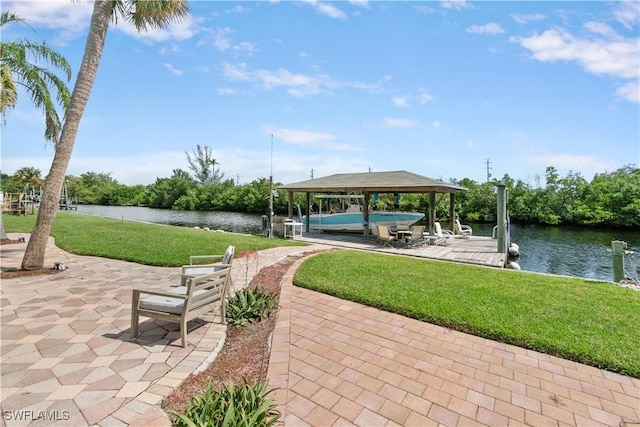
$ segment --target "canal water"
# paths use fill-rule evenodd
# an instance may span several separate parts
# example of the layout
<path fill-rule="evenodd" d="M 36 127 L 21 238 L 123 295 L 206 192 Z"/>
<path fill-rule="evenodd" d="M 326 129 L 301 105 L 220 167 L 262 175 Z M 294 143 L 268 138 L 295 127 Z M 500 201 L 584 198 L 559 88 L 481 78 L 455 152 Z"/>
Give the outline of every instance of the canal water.
<path fill-rule="evenodd" d="M 523 270 L 610 281 L 612 280 L 612 256 L 609 250 L 613 240 L 621 240 L 627 242 L 629 251 L 636 253 L 625 257 L 625 266 L 629 276 L 637 278 L 640 262 L 640 230 L 592 229 L 569 227 L 555 227 L 511 224 L 511 240 L 520 247 L 520 256 L 517 261 Z M 233 232 L 259 235 L 261 230 L 261 215 L 228 212 L 200 211 L 181 211 L 140 207 L 129 207 L 78 205 L 78 213 L 122 219 L 188 227 L 197 227 L 223 230 Z M 470 224 L 473 228 L 473 234 L 480 236 L 492 236 L 493 224 Z"/>
<path fill-rule="evenodd" d="M 629 271 L 629 275 L 637 279 L 638 269 L 640 265 L 640 230 L 598 229 L 591 229 L 565 226 L 561 227 L 530 225 L 511 224 L 511 241 L 519 246 L 520 255 L 517 261 L 522 270 L 611 281 L 613 279 L 612 266 L 611 241 L 620 240 L 627 242 L 628 250 L 636 253 L 625 257 L 625 269 Z M 474 235 L 492 236 L 493 226 L 488 224 L 473 224 Z"/>

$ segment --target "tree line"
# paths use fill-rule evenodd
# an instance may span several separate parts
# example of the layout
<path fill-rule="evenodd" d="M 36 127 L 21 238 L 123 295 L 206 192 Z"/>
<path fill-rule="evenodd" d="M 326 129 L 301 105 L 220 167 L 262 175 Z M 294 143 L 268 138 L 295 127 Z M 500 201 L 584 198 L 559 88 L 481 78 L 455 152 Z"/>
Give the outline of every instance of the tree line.
<path fill-rule="evenodd" d="M 463 221 L 492 223 L 496 222 L 496 185 L 501 182 L 507 186 L 509 216 L 513 223 L 628 228 L 640 227 L 640 168 L 629 165 L 611 172 L 598 174 L 589 182 L 578 173 L 570 172 L 562 178 L 554 167 L 547 167 L 543 184 L 540 179 L 533 185 L 505 176 L 501 179 L 480 183 L 467 178 L 448 180 L 469 190 L 456 192 L 456 210 Z M 153 184 L 128 186 L 120 183 L 107 173 L 87 172 L 79 176 L 67 175 L 66 182 L 68 195 L 80 203 L 115 206 L 145 206 L 164 209 L 264 213 L 268 210 L 270 182 L 268 178 L 260 178 L 242 185 L 231 179 L 223 179 L 224 174 L 214 168 L 207 174 L 202 171 L 217 164 L 206 146 L 205 154 L 193 159 L 209 158 L 209 162 L 196 161 L 192 165 L 193 176 L 187 171 L 175 168 L 171 177 L 157 178 Z M 30 182 L 33 188 L 44 181 L 35 168 L 22 168 L 12 176 L 2 173 L 2 188 L 8 192 L 21 192 Z M 427 212 L 429 205 L 429 194 L 401 194 L 399 205 L 401 210 Z M 436 218 L 447 219 L 449 214 L 449 196 L 439 193 L 436 198 Z M 274 212 L 285 216 L 288 210 L 287 197 L 282 193 L 274 199 Z M 377 209 L 392 210 L 397 200 L 393 195 L 380 195 Z M 304 211 L 306 199 L 304 194 L 295 193 L 293 205 L 300 205 Z M 276 189 L 283 183 L 275 182 L 272 188 Z"/>

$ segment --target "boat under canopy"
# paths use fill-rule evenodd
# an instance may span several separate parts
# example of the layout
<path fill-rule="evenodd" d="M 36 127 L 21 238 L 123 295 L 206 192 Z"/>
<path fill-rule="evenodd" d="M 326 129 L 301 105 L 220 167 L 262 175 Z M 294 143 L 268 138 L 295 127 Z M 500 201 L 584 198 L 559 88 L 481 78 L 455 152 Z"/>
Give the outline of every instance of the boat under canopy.
<path fill-rule="evenodd" d="M 383 225 L 389 225 L 407 228 L 423 218 L 426 214 L 417 212 L 387 211 L 370 210 L 369 215 L 369 223 L 365 223 L 360 200 L 365 197 L 361 195 L 317 195 L 313 198 L 321 199 L 319 204 L 314 204 L 317 208 L 317 213 L 310 214 L 309 229 L 315 231 L 356 232 L 362 232 L 365 226 L 374 224 Z M 326 206 L 322 199 L 333 200 L 338 200 L 341 204 L 336 207 L 330 205 Z M 307 215 L 301 216 L 301 222 L 307 225 Z"/>

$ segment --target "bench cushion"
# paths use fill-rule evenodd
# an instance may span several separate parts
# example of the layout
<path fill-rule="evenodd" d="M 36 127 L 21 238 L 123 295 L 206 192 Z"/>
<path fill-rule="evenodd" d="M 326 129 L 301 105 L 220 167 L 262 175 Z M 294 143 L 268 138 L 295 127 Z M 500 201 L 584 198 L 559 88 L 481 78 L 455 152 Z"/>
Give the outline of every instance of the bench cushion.
<path fill-rule="evenodd" d="M 143 299 L 140 302 L 140 309 L 157 311 L 175 314 L 181 314 L 183 309 L 184 299 L 168 297 L 166 296 L 153 295 Z M 185 295 L 187 291 L 187 286 L 179 286 L 167 291 L 170 293 L 181 295 Z M 203 289 L 194 292 L 192 302 L 193 305 L 200 300 L 199 296 L 208 292 Z"/>
<path fill-rule="evenodd" d="M 184 300 L 180 299 L 163 296 L 150 296 L 140 301 L 140 309 L 157 311 L 162 312 L 176 314 L 181 314 L 183 306 Z"/>

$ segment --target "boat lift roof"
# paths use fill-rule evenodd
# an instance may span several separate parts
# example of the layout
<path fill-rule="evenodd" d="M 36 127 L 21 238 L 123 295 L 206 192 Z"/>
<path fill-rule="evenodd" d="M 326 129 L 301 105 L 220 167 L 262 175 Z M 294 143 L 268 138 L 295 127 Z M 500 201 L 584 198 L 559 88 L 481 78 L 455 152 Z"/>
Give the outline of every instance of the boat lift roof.
<path fill-rule="evenodd" d="M 370 172 L 332 175 L 280 186 L 278 188 L 295 192 L 310 192 L 341 193 L 358 192 L 401 193 L 454 193 L 458 191 L 467 191 L 465 187 L 426 177 L 406 171 L 391 171 L 387 172 Z"/>

